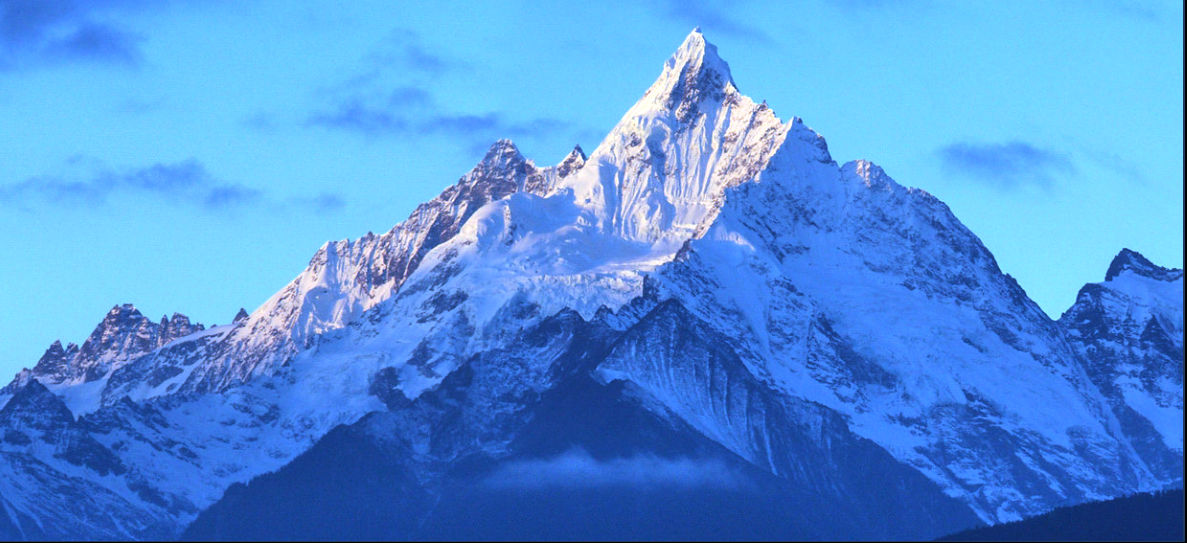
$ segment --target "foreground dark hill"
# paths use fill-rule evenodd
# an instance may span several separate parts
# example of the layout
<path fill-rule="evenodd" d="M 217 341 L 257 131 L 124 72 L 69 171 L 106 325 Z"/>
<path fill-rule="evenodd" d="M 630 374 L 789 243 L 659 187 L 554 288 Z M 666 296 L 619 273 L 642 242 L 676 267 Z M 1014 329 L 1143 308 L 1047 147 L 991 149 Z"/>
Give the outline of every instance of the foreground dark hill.
<path fill-rule="evenodd" d="M 1058 508 L 1050 512 L 1020 521 L 964 531 L 939 538 L 935 541 L 1184 541 L 1184 490 L 1179 488 L 1153 493 L 1142 493 L 1106 501 L 1092 502 L 1070 507 Z"/>

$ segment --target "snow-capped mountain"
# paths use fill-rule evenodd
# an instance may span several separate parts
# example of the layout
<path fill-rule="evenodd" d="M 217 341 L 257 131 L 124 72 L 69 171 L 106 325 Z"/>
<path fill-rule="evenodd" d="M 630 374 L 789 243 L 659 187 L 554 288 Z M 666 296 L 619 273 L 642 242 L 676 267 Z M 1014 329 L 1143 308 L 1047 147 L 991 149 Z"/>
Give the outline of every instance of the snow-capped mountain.
<path fill-rule="evenodd" d="M 206 329 L 202 324 L 192 324 L 185 315 L 174 313 L 172 320 L 163 316 L 158 324 L 145 317 L 130 303 L 113 308 L 81 347 L 71 343 L 64 350 L 60 342 L 54 342 L 30 372 L 22 372 L 23 376 L 34 377 L 45 383 L 67 386 L 96 381 L 125 362 L 154 350 L 175 340 Z"/>
<path fill-rule="evenodd" d="M 80 347 L 71 342 L 64 350 L 59 340 L 54 342 L 33 368 L 20 372 L 12 384 L 0 390 L 0 394 L 15 392 L 15 388 L 34 378 L 54 390 L 59 391 L 69 397 L 71 410 L 77 413 L 91 411 L 97 407 L 98 393 L 105 388 L 107 377 L 131 361 L 184 337 L 206 330 L 202 324 L 192 324 L 185 315 L 174 313 L 172 319 L 162 316 L 160 323 L 155 323 L 141 314 L 131 303 L 114 307 Z"/>
<path fill-rule="evenodd" d="M 1183 270 L 1158 267 L 1134 251 L 1124 249 L 1113 260 L 1102 283 L 1087 284 L 1080 290 L 1075 304 L 1058 319 L 1091 379 L 1107 399 L 1125 434 L 1138 453 L 1160 478 L 1182 478 L 1184 337 L 1183 320 Z"/>
<path fill-rule="evenodd" d="M 783 123 L 770 108 L 741 94 L 717 49 L 695 30 L 664 65 L 660 76 L 588 157 L 579 146 L 557 166 L 539 168 L 507 140 L 497 141 L 474 169 L 387 233 L 325 244 L 302 273 L 255 311 L 208 330 L 178 314 L 156 325 L 128 306 L 116 307 L 81 347 L 52 345 L 40 362 L 0 391 L 2 537 L 133 538 L 176 537 L 196 518 L 186 537 L 258 537 L 341 525 L 336 519 L 369 518 L 373 538 L 516 536 L 490 523 L 526 507 L 538 520 L 517 526 L 613 537 L 563 507 L 585 507 L 630 518 L 636 534 L 681 526 L 687 537 L 923 538 L 977 524 L 1017 519 L 1059 506 L 1182 483 L 1182 271 L 1159 268 L 1127 249 L 1058 322 L 1049 319 L 942 202 L 921 190 L 903 187 L 869 161 L 834 162 L 822 137 L 796 118 Z M 768 519 L 742 527 L 714 517 L 721 509 Z M 623 487 L 637 498 L 631 511 L 617 506 Z M 757 504 L 747 511 L 733 511 L 730 499 Z M 95 511 L 121 511 L 97 523 Z M 567 506 L 545 496 L 563 491 Z M 277 504 L 279 494 L 305 498 Z"/>

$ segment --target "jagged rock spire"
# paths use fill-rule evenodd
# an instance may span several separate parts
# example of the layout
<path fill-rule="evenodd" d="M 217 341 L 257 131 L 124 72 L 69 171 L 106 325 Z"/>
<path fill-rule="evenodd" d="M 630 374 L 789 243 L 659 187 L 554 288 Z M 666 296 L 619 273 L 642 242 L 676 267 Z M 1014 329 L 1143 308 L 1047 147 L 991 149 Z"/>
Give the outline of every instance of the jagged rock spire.
<path fill-rule="evenodd" d="M 587 157 L 580 145 L 575 145 L 575 147 L 557 167 L 557 173 L 559 177 L 564 177 L 580 169 L 585 164 Z"/>
<path fill-rule="evenodd" d="M 588 157 L 579 144 L 576 144 L 571 152 L 568 156 L 573 157 L 579 157 L 583 161 L 587 159 Z"/>

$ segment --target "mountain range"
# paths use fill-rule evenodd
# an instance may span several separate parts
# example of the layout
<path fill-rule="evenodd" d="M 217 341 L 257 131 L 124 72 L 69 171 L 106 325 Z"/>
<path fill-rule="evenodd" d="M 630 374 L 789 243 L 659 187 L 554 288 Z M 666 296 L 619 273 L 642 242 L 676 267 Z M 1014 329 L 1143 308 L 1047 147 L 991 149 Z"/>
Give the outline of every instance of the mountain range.
<path fill-rule="evenodd" d="M 659 77 L 590 154 L 577 147 L 559 165 L 539 167 L 506 139 L 496 142 L 477 166 L 386 233 L 324 244 L 298 276 L 250 314 L 243 310 L 228 324 L 206 327 L 178 314 L 155 323 L 130 305 L 116 305 L 81 346 L 52 344 L 41 359 L 0 391 L 0 539 L 593 539 L 919 539 L 1029 517 L 1058 507 L 1183 485 L 1183 270 L 1163 268 L 1125 248 L 1057 321 L 1049 318 L 945 204 L 923 190 L 903 187 L 870 161 L 834 162 L 824 139 L 796 117 L 783 123 L 770 108 L 741 94 L 718 50 L 695 29 L 665 64 Z"/>

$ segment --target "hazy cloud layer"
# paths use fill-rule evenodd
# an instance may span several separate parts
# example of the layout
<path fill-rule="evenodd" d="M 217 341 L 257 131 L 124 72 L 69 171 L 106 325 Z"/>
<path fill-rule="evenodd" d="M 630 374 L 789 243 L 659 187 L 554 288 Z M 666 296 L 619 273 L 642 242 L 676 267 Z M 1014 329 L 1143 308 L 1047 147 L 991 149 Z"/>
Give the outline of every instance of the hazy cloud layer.
<path fill-rule="evenodd" d="M 250 206 L 265 206 L 274 208 L 301 207 L 317 211 L 331 211 L 343 207 L 343 201 L 338 195 L 324 194 L 315 197 L 278 200 L 270 198 L 261 190 L 238 184 L 222 182 L 212 176 L 200 162 L 192 159 L 175 163 L 157 163 L 147 167 L 117 171 L 100 166 L 92 166 L 89 173 L 80 179 L 63 176 L 37 176 L 18 183 L 0 186 L 0 203 L 28 208 L 38 204 L 71 205 L 95 208 L 107 205 L 112 198 L 121 195 L 142 198 L 154 198 L 179 205 L 197 207 L 208 211 Z"/>
<path fill-rule="evenodd" d="M 1055 176 L 1074 173 L 1075 169 L 1070 160 L 1063 155 L 1019 141 L 997 144 L 954 143 L 941 148 L 938 152 L 944 172 L 950 175 L 957 175 L 1001 188 L 1012 189 L 1027 185 L 1049 187 L 1053 185 Z"/>
<path fill-rule="evenodd" d="M 738 489 L 751 484 L 741 474 L 718 460 L 668 459 L 647 455 L 601 461 L 596 460 L 580 449 L 569 451 L 555 458 L 514 462 L 504 464 L 484 481 L 488 487 L 506 489 L 520 489 L 554 487 L 576 488 L 637 487 L 652 489 L 666 487 L 682 489 L 701 488 Z"/>
<path fill-rule="evenodd" d="M 64 62 L 96 62 L 134 66 L 141 62 L 140 37 L 113 22 L 112 12 L 123 8 L 136 8 L 143 3 L 135 0 L 0 0 L 0 70 Z"/>

